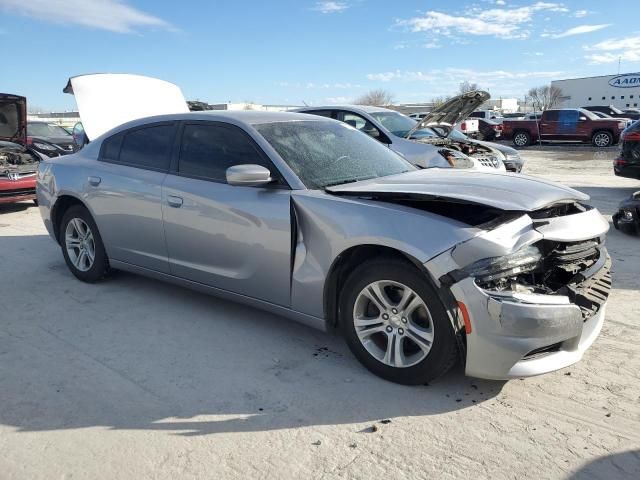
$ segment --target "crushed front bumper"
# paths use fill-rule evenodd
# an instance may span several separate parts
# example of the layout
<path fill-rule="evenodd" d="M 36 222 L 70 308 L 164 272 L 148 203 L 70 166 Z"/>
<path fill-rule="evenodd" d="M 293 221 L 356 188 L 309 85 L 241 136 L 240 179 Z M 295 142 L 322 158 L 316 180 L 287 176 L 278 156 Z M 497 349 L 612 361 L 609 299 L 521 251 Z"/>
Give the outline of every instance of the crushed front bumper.
<path fill-rule="evenodd" d="M 451 287 L 455 296 L 463 299 L 468 308 L 472 332 L 467 336 L 466 375 L 490 379 L 507 379 L 539 375 L 563 368 L 579 361 L 597 337 L 603 324 L 607 299 L 611 284 L 610 273 L 610 260 L 603 248 L 604 261 L 597 272 L 578 286 L 568 295 L 524 295 L 503 296 L 493 295 L 477 286 L 472 278 L 468 278 Z"/>

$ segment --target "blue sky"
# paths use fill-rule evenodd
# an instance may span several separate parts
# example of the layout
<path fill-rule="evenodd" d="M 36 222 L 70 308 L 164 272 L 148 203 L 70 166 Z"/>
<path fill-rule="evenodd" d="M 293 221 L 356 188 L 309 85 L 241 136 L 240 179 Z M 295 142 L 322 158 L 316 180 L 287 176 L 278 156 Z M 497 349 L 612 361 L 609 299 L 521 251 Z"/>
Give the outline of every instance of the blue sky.
<path fill-rule="evenodd" d="M 311 1 L 278 0 L 266 1 L 197 1 L 167 2 L 144 0 L 0 0 L 0 38 L 5 56 L 11 55 L 3 69 L 0 91 L 25 95 L 31 105 L 47 109 L 73 109 L 73 98 L 61 91 L 69 76 L 97 72 L 123 72 L 154 76 L 179 84 L 187 98 L 211 102 L 242 101 L 294 104 L 344 103 L 369 90 L 381 87 L 391 92 L 398 102 L 419 102 L 455 92 L 463 79 L 475 82 L 491 92 L 493 97 L 521 97 L 529 87 L 546 83 L 552 79 L 616 73 L 620 56 L 623 72 L 640 71 L 640 30 L 637 0 L 606 2 L 599 0 L 568 1 L 480 0 L 462 1 L 414 0 L 392 1 L 371 0 Z"/>

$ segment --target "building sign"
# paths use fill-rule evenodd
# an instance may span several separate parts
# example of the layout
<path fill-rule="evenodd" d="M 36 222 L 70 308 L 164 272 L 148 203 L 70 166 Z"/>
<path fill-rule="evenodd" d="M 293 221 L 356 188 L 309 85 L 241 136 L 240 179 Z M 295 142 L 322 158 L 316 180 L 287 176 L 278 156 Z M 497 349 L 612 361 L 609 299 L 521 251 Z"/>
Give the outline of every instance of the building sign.
<path fill-rule="evenodd" d="M 640 73 L 636 73 L 634 74 L 630 74 L 620 75 L 613 78 L 608 81 L 609 85 L 613 87 L 620 88 L 627 88 L 640 87 Z"/>

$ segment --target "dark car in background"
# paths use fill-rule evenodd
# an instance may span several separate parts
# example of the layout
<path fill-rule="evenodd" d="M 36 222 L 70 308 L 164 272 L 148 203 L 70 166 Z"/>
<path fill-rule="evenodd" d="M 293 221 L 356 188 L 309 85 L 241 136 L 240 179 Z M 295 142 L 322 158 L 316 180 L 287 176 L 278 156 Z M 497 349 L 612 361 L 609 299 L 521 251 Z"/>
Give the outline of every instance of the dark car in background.
<path fill-rule="evenodd" d="M 29 121 L 27 124 L 27 140 L 34 148 L 48 157 L 53 157 L 73 153 L 73 138 L 71 134 L 61 126 L 45 122 Z"/>
<path fill-rule="evenodd" d="M 640 112 L 635 112 L 631 109 L 623 111 L 614 106 L 610 105 L 611 106 L 593 106 L 581 107 L 584 109 L 593 112 L 599 112 L 604 113 L 614 118 L 631 118 L 632 120 L 636 120 L 640 119 Z"/>
<path fill-rule="evenodd" d="M 612 217 L 613 224 L 616 229 L 629 234 L 640 234 L 640 191 L 634 193 L 628 198 L 622 201 L 619 205 L 619 209 Z"/>
<path fill-rule="evenodd" d="M 624 130 L 621 136 L 622 145 L 620 153 L 613 163 L 615 175 L 624 177 L 640 179 L 640 119 L 631 126 Z"/>

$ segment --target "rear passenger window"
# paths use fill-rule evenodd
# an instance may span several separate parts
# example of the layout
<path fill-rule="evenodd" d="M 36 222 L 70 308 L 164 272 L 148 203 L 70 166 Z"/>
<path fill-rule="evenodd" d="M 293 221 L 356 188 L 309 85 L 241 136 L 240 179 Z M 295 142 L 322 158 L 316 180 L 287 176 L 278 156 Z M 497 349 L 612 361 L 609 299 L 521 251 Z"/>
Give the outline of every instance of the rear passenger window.
<path fill-rule="evenodd" d="M 558 119 L 559 111 L 555 110 L 551 110 L 544 113 L 544 119 L 547 121 L 557 121 Z"/>
<path fill-rule="evenodd" d="M 174 124 L 166 124 L 137 129 L 123 133 L 122 144 L 117 162 L 137 167 L 164 171 L 169 169 L 171 149 L 173 142 Z"/>
<path fill-rule="evenodd" d="M 250 137 L 240 129 L 232 126 L 197 124 L 189 124 L 184 127 L 178 170 L 180 174 L 226 183 L 226 169 L 232 166 L 243 164 L 257 164 L 263 166 L 271 171 L 273 177 L 277 176 L 275 168 L 271 162 L 264 159 Z"/>
<path fill-rule="evenodd" d="M 123 135 L 121 134 L 117 134 L 103 141 L 101 149 L 101 159 L 105 161 L 117 162 L 119 158 L 120 151 L 122 143 Z"/>

